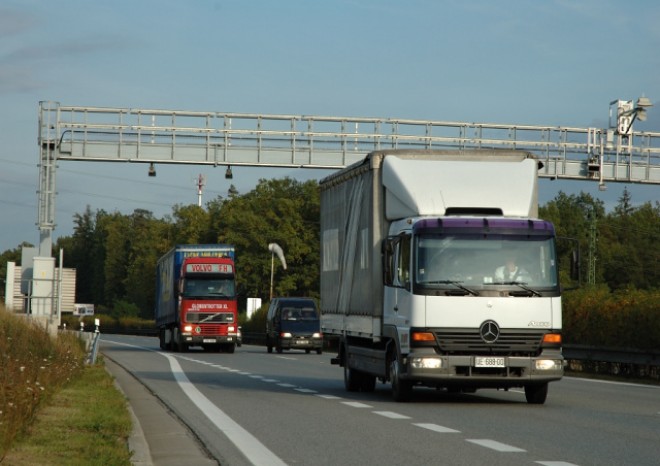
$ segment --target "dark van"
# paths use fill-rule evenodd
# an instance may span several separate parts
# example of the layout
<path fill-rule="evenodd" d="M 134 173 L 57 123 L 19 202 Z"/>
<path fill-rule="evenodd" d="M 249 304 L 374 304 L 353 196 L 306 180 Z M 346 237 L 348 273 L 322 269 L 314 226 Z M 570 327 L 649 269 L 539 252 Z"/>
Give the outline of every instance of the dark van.
<path fill-rule="evenodd" d="M 315 301 L 311 298 L 294 297 L 282 297 L 272 299 L 268 310 L 266 324 L 266 342 L 268 353 L 272 353 L 273 346 L 279 354 L 285 349 L 304 349 L 308 354 L 314 349 L 318 355 L 322 353 L 323 338 L 320 329 L 319 315 Z"/>

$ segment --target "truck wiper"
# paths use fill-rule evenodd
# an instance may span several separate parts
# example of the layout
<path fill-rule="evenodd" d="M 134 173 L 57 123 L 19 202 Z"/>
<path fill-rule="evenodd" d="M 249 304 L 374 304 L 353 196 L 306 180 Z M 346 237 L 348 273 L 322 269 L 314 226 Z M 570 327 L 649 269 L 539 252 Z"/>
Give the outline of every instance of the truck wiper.
<path fill-rule="evenodd" d="M 429 284 L 449 284 L 453 285 L 466 292 L 474 296 L 479 296 L 479 293 L 464 286 L 461 282 L 452 280 L 436 280 L 434 281 L 428 281 L 424 283 Z"/>
<path fill-rule="evenodd" d="M 514 281 L 510 281 L 506 282 L 496 282 L 492 284 L 514 285 L 515 285 L 530 293 L 535 296 L 540 297 L 542 296 L 539 292 L 527 286 L 523 283 L 518 282 Z"/>

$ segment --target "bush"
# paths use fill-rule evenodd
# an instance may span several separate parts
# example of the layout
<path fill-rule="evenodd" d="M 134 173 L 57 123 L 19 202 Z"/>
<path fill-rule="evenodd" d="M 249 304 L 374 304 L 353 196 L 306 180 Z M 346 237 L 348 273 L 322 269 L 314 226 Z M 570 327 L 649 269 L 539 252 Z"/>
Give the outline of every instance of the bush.
<path fill-rule="evenodd" d="M 16 315 L 8 312 L 0 305 L 0 458 L 2 458 L 14 440 L 31 422 L 37 410 L 42 403 L 83 369 L 85 354 L 84 343 L 73 333 L 66 332 L 58 334 L 54 339 L 41 327 L 28 319 L 23 315 Z"/>
<path fill-rule="evenodd" d="M 606 286 L 596 286 L 565 293 L 563 300 L 563 330 L 565 343 L 580 344 L 603 347 L 640 349 L 650 351 L 657 350 L 660 339 L 660 290 L 647 290 L 625 289 L 611 293 Z"/>

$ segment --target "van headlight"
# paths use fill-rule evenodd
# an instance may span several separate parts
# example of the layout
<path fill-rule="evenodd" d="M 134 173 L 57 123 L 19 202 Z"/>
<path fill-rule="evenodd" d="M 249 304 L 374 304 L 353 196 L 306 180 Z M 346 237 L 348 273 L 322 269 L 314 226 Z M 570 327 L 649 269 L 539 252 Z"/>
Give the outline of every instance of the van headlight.
<path fill-rule="evenodd" d="M 442 361 L 440 358 L 432 357 L 413 357 L 408 361 L 412 367 L 416 369 L 437 369 L 442 367 Z"/>

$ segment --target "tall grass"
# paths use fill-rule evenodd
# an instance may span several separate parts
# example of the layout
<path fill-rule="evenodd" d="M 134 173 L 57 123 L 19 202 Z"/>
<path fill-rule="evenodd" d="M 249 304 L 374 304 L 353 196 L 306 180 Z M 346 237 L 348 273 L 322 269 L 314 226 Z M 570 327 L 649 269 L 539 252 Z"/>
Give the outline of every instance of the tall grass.
<path fill-rule="evenodd" d="M 32 421 L 39 407 L 64 385 L 82 371 L 84 366 L 85 350 L 84 345 L 76 335 L 67 333 L 52 337 L 40 326 L 22 316 L 9 313 L 0 305 L 0 463 L 14 441 Z"/>

